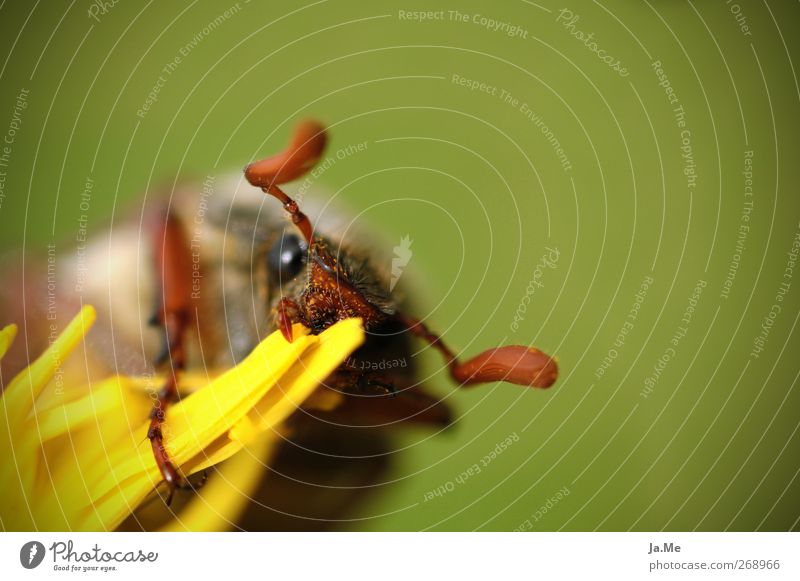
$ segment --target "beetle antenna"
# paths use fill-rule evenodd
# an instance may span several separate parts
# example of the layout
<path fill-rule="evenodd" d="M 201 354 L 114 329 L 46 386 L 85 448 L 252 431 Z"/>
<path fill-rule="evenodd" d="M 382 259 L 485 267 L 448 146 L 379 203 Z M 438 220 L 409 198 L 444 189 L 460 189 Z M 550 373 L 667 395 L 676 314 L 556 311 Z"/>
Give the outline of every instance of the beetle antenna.
<path fill-rule="evenodd" d="M 420 321 L 401 313 L 397 317 L 401 324 L 416 336 L 426 341 L 442 354 L 449 368 L 451 377 L 463 387 L 487 382 L 504 381 L 519 385 L 543 388 L 549 387 L 556 381 L 558 374 L 557 363 L 553 358 L 534 348 L 522 346 L 509 346 L 490 349 L 465 362 L 459 362 L 454 352 L 442 342 L 441 338 L 432 332 Z"/>
<path fill-rule="evenodd" d="M 300 230 L 309 245 L 312 243 L 313 231 L 310 220 L 299 208 L 297 203 L 277 186 L 302 176 L 318 163 L 324 149 L 327 139 L 325 128 L 317 121 L 306 120 L 296 126 L 290 143 L 284 151 L 268 158 L 250 164 L 244 168 L 244 174 L 250 184 L 275 197 L 281 202 L 284 208 L 291 216 L 293 222 Z"/>

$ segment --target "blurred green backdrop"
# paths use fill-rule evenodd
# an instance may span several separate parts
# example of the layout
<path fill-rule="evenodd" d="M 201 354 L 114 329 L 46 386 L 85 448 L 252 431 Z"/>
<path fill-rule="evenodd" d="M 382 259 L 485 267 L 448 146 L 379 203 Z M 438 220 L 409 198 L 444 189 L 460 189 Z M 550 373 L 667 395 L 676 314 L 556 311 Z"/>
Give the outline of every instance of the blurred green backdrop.
<path fill-rule="evenodd" d="M 800 513 L 800 394 L 796 390 L 800 272 L 794 271 L 800 224 L 796 61 L 800 10 L 796 3 L 621 1 L 557 4 L 546 2 L 247 2 L 77 2 L 5 2 L 0 9 L 0 130 L 6 137 L 0 212 L 2 245 L 36 256 L 50 240 L 75 240 L 86 178 L 94 181 L 88 228 L 93 233 L 122 218 L 119 208 L 165 180 L 238 168 L 259 155 L 281 149 L 296 118 L 317 117 L 331 127 L 330 152 L 366 141 L 366 150 L 337 161 L 319 180 L 393 242 L 411 236 L 418 308 L 454 345 L 471 353 L 500 343 L 530 343 L 559 356 L 563 376 L 547 393 L 502 385 L 456 393 L 443 373 L 430 380 L 456 407 L 459 419 L 448 433 L 403 432 L 392 477 L 346 527 L 361 530 L 651 530 L 797 530 Z M 426 356 L 429 372 L 437 373 L 438 358 Z"/>

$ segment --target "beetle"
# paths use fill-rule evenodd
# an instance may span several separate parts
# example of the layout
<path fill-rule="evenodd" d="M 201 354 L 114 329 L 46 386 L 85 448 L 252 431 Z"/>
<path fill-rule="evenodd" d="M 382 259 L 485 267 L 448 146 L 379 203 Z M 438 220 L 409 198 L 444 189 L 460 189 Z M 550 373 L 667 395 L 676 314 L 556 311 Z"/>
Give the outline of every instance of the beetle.
<path fill-rule="evenodd" d="M 412 359 L 412 338 L 426 342 L 442 355 L 452 380 L 461 387 L 499 381 L 544 388 L 554 384 L 558 371 L 555 359 L 527 345 L 492 348 L 464 362 L 427 325 L 407 312 L 409 305 L 390 290 L 390 273 L 376 262 L 374 244 L 343 234 L 344 228 L 325 213 L 314 224 L 292 196 L 289 183 L 304 176 L 323 158 L 328 132 L 318 121 L 299 122 L 285 151 L 245 166 L 246 187 L 240 187 L 241 177 L 220 183 L 211 175 L 201 184 L 178 184 L 162 195 L 147 196 L 138 220 L 126 220 L 72 255 L 57 261 L 60 295 L 50 302 L 71 309 L 78 303 L 91 303 L 98 309 L 98 322 L 88 340 L 89 356 L 118 372 L 135 374 L 164 368 L 167 377 L 154 399 L 148 434 L 154 457 L 168 490 L 167 505 L 178 488 L 191 487 L 168 456 L 163 426 L 170 406 L 179 396 L 179 377 L 186 368 L 223 367 L 243 359 L 265 336 L 278 329 L 291 342 L 293 323 L 302 323 L 315 335 L 344 318 L 361 317 L 367 336 L 364 344 L 319 387 L 340 393 L 339 403 L 332 409 L 313 412 L 323 422 L 351 426 L 374 426 L 406 421 L 443 426 L 451 422 L 449 407 L 418 383 Z M 380 361 L 402 361 L 404 365 L 381 369 Z M 295 414 L 290 420 L 308 423 L 308 414 Z M 305 208 L 315 205 L 312 195 L 302 201 Z M 3 300 L 9 314 L 17 311 Z"/>
<path fill-rule="evenodd" d="M 280 153 L 244 167 L 244 176 L 250 184 L 280 202 L 297 232 L 284 231 L 274 237 L 266 254 L 268 291 L 265 295 L 273 313 L 272 327 L 279 329 L 287 341 L 292 341 L 292 323 L 302 323 L 316 335 L 344 318 L 360 317 L 368 334 L 367 345 L 360 350 L 362 354 L 385 348 L 394 336 L 406 332 L 428 343 L 442 354 L 452 379 L 462 387 L 500 380 L 533 387 L 550 387 L 557 377 L 557 365 L 553 358 L 536 349 L 523 346 L 510 346 L 491 349 L 464 362 L 459 361 L 453 351 L 421 321 L 404 312 L 388 291 L 389 285 L 385 277 L 363 254 L 351 249 L 346 241 L 316 230 L 299 205 L 280 186 L 303 176 L 320 161 L 327 141 L 326 129 L 316 121 L 304 121 L 297 126 L 288 147 Z M 191 254 L 178 220 L 168 211 L 156 230 L 156 240 L 162 243 L 163 252 L 156 252 L 162 299 L 152 322 L 164 330 L 165 359 L 171 360 L 173 370 L 154 405 L 149 433 L 155 459 L 170 492 L 182 484 L 181 477 L 166 453 L 161 429 L 168 404 L 177 397 L 177 373 L 185 367 L 184 338 L 192 323 L 191 294 L 188 283 L 191 279 Z M 393 394 L 409 385 L 399 386 L 371 371 L 343 366 L 324 383 L 340 390 L 367 390 L 376 388 Z M 423 398 L 424 407 L 430 408 L 430 398 Z"/>

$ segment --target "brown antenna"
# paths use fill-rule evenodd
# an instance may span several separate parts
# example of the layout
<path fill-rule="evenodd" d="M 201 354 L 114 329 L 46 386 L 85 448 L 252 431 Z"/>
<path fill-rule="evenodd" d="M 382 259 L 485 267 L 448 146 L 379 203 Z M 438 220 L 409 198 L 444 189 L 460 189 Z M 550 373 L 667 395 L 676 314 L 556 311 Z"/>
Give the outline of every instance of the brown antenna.
<path fill-rule="evenodd" d="M 441 338 L 432 332 L 421 322 L 402 313 L 398 318 L 402 325 L 418 337 L 426 341 L 442 354 L 449 369 L 451 377 L 463 387 L 489 382 L 502 381 L 525 386 L 544 388 L 550 387 L 558 378 L 558 367 L 555 359 L 534 348 L 522 346 L 505 346 L 488 350 L 463 363 L 458 361 L 454 352 L 442 342 Z"/>
<path fill-rule="evenodd" d="M 290 143 L 283 152 L 260 161 L 249 164 L 244 170 L 245 176 L 250 184 L 275 197 L 281 202 L 284 208 L 291 216 L 293 223 L 297 225 L 309 245 L 312 243 L 313 232 L 310 220 L 299 208 L 296 202 L 280 189 L 278 185 L 294 180 L 308 172 L 319 161 L 327 141 L 326 130 L 320 123 L 307 119 L 296 126 Z"/>

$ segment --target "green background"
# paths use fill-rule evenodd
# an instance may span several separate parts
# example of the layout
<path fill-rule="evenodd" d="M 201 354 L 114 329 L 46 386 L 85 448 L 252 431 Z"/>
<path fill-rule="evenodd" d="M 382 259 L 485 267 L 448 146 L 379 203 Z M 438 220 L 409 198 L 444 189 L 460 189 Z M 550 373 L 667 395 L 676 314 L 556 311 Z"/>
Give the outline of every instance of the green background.
<path fill-rule="evenodd" d="M 94 20 L 87 13 L 92 3 L 6 1 L 0 9 L 0 132 L 6 131 L 20 89 L 30 91 L 6 170 L 0 243 L 34 257 L 52 240 L 74 241 L 86 177 L 94 180 L 88 230 L 100 233 L 129 201 L 177 176 L 200 176 L 233 168 L 283 146 L 295 119 L 314 116 L 331 127 L 330 151 L 367 141 L 367 150 L 338 161 L 319 180 L 395 245 L 407 234 L 413 241 L 409 270 L 417 309 L 458 348 L 472 354 L 495 344 L 531 343 L 559 357 L 562 377 L 547 393 L 500 384 L 458 393 L 442 373 L 428 381 L 457 409 L 458 421 L 448 433 L 402 432 L 391 480 L 363 505 L 346 529 L 459 530 L 778 530 L 797 529 L 800 515 L 798 353 L 800 271 L 784 277 L 799 223 L 797 33 L 800 11 L 796 3 L 629 1 L 560 4 L 523 2 L 244 2 L 144 3 L 122 0 Z M 688 188 L 680 128 L 652 63 L 659 60 L 684 111 L 698 179 Z M 750 227 L 728 298 L 721 295 L 736 249 L 745 202 L 744 151 L 753 151 Z M 687 330 L 648 397 L 641 396 L 647 379 L 670 346 L 698 281 L 706 282 Z M 620 60 L 630 74 L 621 77 L 557 20 L 564 6 L 580 17 L 573 28 L 593 34 L 598 48 Z M 750 357 L 753 344 L 784 280 L 790 284 L 760 357 Z M 168 77 L 148 113 L 136 116 L 165 67 L 197 34 L 201 38 Z M 654 278 L 623 345 L 614 346 L 642 282 Z M 570 160 L 565 170 L 547 136 L 519 110 L 523 102 L 541 117 Z M 510 435 L 518 440 L 468 479 L 458 477 Z M 540 280 L 517 332 L 510 325 L 533 278 Z M 401 18 L 400 11 L 443 10 L 443 20 L 420 22 Z M 521 28 L 515 37 L 482 26 L 477 14 Z M 453 83 L 453 74 L 498 88 L 493 95 Z M 557 264 L 534 273 L 546 247 L 559 249 Z M 234 13 L 206 35 L 202 29 L 232 6 Z M 601 378 L 595 374 L 612 348 L 617 356 Z M 437 373 L 439 359 L 426 353 L 427 371 Z M 734 13 L 738 9 L 750 29 L 743 32 Z M 449 18 L 451 9 L 467 15 L 467 22 Z M 502 90 L 519 100 L 517 106 L 502 99 Z"/>

